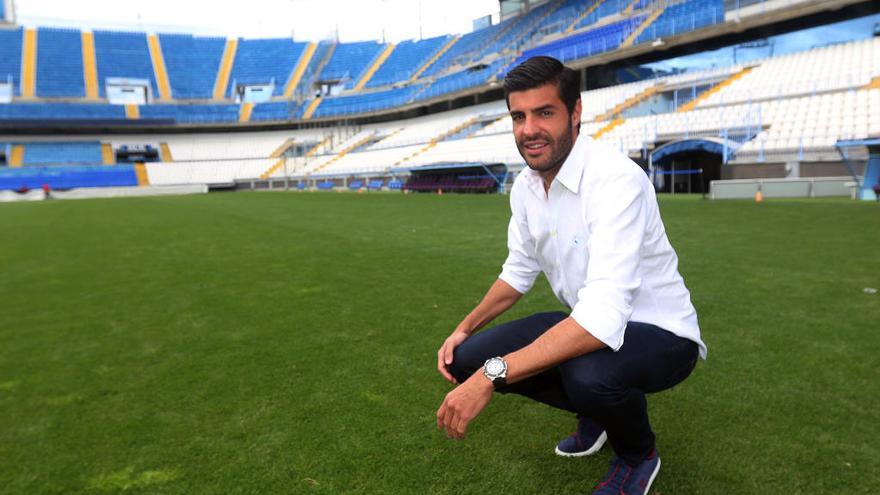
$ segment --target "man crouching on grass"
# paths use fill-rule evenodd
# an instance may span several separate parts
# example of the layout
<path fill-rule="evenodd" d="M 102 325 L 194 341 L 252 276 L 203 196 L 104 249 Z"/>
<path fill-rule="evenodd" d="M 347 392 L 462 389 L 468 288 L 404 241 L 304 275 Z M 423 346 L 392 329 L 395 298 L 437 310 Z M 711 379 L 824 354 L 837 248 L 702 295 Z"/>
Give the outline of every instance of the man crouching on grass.
<path fill-rule="evenodd" d="M 582 105 L 579 90 L 579 74 L 550 57 L 533 57 L 510 71 L 503 82 L 516 144 L 528 167 L 516 179 L 510 192 L 511 218 L 508 229 L 508 255 L 501 273 L 477 307 L 457 326 L 438 351 L 438 371 L 457 387 L 446 396 L 437 413 L 437 424 L 449 437 L 463 439 L 468 425 L 490 402 L 493 391 L 517 393 L 578 415 L 576 433 L 558 443 L 555 452 L 563 457 L 595 454 L 608 438 L 616 455 L 606 476 L 595 488 L 594 494 L 646 494 L 661 466 L 648 416 L 645 394 L 668 389 L 684 380 L 706 353 L 689 293 L 678 271 L 678 258 L 666 236 L 652 185 L 641 168 L 627 157 L 579 134 Z M 559 301 L 571 311 L 540 313 L 475 333 L 515 304 L 530 289 L 539 273 L 543 271 Z"/>

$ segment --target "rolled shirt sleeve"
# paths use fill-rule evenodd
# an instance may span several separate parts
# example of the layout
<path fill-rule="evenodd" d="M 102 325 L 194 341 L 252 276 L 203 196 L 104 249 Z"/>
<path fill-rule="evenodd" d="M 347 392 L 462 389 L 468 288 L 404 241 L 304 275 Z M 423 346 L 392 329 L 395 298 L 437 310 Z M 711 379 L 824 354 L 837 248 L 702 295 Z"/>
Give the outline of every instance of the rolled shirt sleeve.
<path fill-rule="evenodd" d="M 585 285 L 577 292 L 577 301 L 570 315 L 580 325 L 615 352 L 624 344 L 624 331 L 633 311 L 633 302 L 642 283 L 640 268 L 641 249 L 645 235 L 647 218 L 645 205 L 646 197 L 637 178 L 631 174 L 608 177 L 596 186 L 588 210 L 587 227 L 590 232 L 587 246 L 590 256 Z"/>
<path fill-rule="evenodd" d="M 522 210 L 522 205 L 518 204 L 519 195 L 515 189 L 511 191 L 511 217 L 508 229 L 508 247 L 509 253 L 502 267 L 502 272 L 498 277 L 522 294 L 528 293 L 541 270 L 536 255 L 535 241 L 529 232 L 526 216 Z"/>

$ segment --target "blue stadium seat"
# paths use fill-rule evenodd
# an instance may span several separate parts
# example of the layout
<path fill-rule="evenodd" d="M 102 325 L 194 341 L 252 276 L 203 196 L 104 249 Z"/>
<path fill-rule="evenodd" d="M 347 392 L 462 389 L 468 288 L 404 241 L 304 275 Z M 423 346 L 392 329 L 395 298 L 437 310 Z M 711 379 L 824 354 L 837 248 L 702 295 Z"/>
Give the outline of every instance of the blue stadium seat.
<path fill-rule="evenodd" d="M 254 106 L 250 121 L 274 121 L 291 120 L 296 113 L 297 108 L 295 103 L 285 101 L 281 102 L 259 103 Z"/>
<path fill-rule="evenodd" d="M 83 71 L 82 46 L 81 34 L 80 30 L 47 28 L 40 28 L 37 32 L 38 37 L 37 50 L 37 67 L 36 94 L 40 97 L 85 97 L 85 87 Z"/>
<path fill-rule="evenodd" d="M 329 61 L 320 74 L 319 78 L 323 80 L 344 80 L 346 89 L 353 88 L 363 74 L 375 60 L 386 46 L 374 41 L 364 41 L 366 42 L 342 43 L 337 45 Z"/>
<path fill-rule="evenodd" d="M 465 70 L 446 75 L 437 79 L 416 96 L 416 100 L 423 100 L 467 89 L 484 84 L 488 81 L 490 77 L 496 75 L 507 63 L 509 59 L 500 59 L 482 69 L 476 70 Z"/>
<path fill-rule="evenodd" d="M 14 86 L 15 95 L 20 95 L 20 78 L 22 59 L 23 28 L 15 29 L 0 29 L 0 62 L 0 81 L 5 82 L 10 79 Z"/>
<path fill-rule="evenodd" d="M 376 87 L 406 81 L 444 45 L 451 38 L 448 36 L 441 36 L 419 41 L 408 40 L 398 44 L 390 56 L 377 71 L 366 85 L 367 88 Z"/>
<path fill-rule="evenodd" d="M 100 142 L 30 142 L 25 144 L 24 149 L 23 165 L 28 166 L 38 165 L 91 164 L 102 164 L 102 150 Z"/>
<path fill-rule="evenodd" d="M 213 95 L 213 90 L 226 42 L 225 38 L 215 37 L 195 37 L 191 35 L 171 34 L 159 34 L 158 38 L 161 46 L 173 98 L 180 99 L 210 99 Z"/>
<path fill-rule="evenodd" d="M 106 31 L 94 31 L 94 39 L 96 54 L 99 91 L 100 96 L 105 96 L 105 84 L 107 78 L 133 78 L 150 80 L 153 95 L 159 95 L 146 35 L 141 33 Z"/>
<path fill-rule="evenodd" d="M 672 36 L 717 23 L 724 22 L 724 0 L 689 0 L 667 7 L 663 12 L 636 40 L 636 44 L 650 41 L 659 38 Z"/>
<path fill-rule="evenodd" d="M 410 102 L 415 93 L 422 87 L 418 85 L 411 85 L 406 87 L 374 92 L 332 97 L 325 97 L 312 117 L 328 117 L 377 111 L 404 105 Z M 298 113 L 298 118 L 302 113 L 302 107 Z"/>
<path fill-rule="evenodd" d="M 157 104 L 155 105 L 143 105 L 139 107 L 141 119 L 172 120 L 177 123 L 200 124 L 237 122 L 239 115 L 239 106 L 234 104 Z"/>
<path fill-rule="evenodd" d="M 600 53 L 616 49 L 633 31 L 645 18 L 644 14 L 635 17 L 609 24 L 545 44 L 525 51 L 509 66 L 507 70 L 511 69 L 532 56 L 544 55 L 554 57 L 564 62 L 588 57 Z"/>
<path fill-rule="evenodd" d="M 58 120 L 126 120 L 125 108 L 119 105 L 76 103 L 12 103 L 0 105 L 0 119 L 7 120 L 47 121 Z"/>
<path fill-rule="evenodd" d="M 473 60 L 478 60 L 487 55 L 501 52 L 513 49 L 519 49 L 520 45 L 532 35 L 536 31 L 538 27 L 536 23 L 538 19 L 547 14 L 549 10 L 555 6 L 555 2 L 548 2 L 534 8 L 524 15 L 519 16 L 514 19 L 512 26 L 499 35 L 500 36 L 491 43 L 484 46 L 473 55 Z"/>
<path fill-rule="evenodd" d="M 577 25 L 575 29 L 581 29 L 595 23 L 599 20 L 608 16 L 620 13 L 631 3 L 631 0 L 605 0 L 589 15 L 580 21 Z"/>
<path fill-rule="evenodd" d="M 502 23 L 475 31 L 464 35 L 446 52 L 433 63 L 422 75 L 422 77 L 429 77 L 443 72 L 456 64 L 468 62 L 475 57 L 475 53 L 481 52 L 484 47 L 514 20 L 509 20 Z"/>
<path fill-rule="evenodd" d="M 85 166 L 0 168 L 0 190 L 39 189 L 45 184 L 54 189 L 64 189 L 88 187 L 111 187 L 138 186 L 134 165 L 118 165 L 112 166 L 94 165 Z"/>
<path fill-rule="evenodd" d="M 593 2 L 586 0 L 566 0 L 560 6 L 543 20 L 537 29 L 543 35 L 562 32 L 572 24 L 572 22 L 580 16 L 582 12 L 589 8 Z"/>
<path fill-rule="evenodd" d="M 238 45 L 226 95 L 231 94 L 232 84 L 267 84 L 274 81 L 275 86 L 274 94 L 279 95 L 283 94 L 285 86 L 308 43 L 302 42 L 295 42 L 290 39 L 240 39 Z"/>

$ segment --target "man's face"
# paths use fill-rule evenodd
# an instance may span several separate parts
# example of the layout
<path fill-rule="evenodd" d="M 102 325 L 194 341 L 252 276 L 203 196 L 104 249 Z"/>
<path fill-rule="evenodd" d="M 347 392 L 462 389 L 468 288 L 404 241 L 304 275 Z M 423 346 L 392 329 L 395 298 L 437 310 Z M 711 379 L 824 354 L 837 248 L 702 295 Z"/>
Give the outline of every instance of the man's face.
<path fill-rule="evenodd" d="M 564 103 L 560 98 L 556 84 L 549 83 L 537 88 L 509 93 L 508 98 L 509 111 L 513 122 L 513 131 L 518 150 L 530 168 L 539 172 L 548 172 L 559 168 L 568 156 L 577 133 L 576 127 L 580 120 L 581 102 L 577 101 L 573 112 L 570 115 Z"/>

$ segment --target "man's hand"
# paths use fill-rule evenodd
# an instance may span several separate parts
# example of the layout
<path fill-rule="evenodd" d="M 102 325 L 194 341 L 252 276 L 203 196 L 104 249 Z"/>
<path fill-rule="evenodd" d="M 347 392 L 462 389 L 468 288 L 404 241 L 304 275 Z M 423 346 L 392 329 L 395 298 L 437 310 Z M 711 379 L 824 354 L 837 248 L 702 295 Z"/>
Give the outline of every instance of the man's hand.
<path fill-rule="evenodd" d="M 476 372 L 466 381 L 447 394 L 437 413 L 437 428 L 444 429 L 449 438 L 463 439 L 468 425 L 486 406 L 490 402 L 494 388 L 493 384 L 483 375 L 482 368 Z"/>
<path fill-rule="evenodd" d="M 441 375 L 448 381 L 454 384 L 458 384 L 458 382 L 449 370 L 449 366 L 453 361 L 453 355 L 454 349 L 467 339 L 469 334 L 462 329 L 460 325 L 444 342 L 438 351 L 437 368 Z"/>

